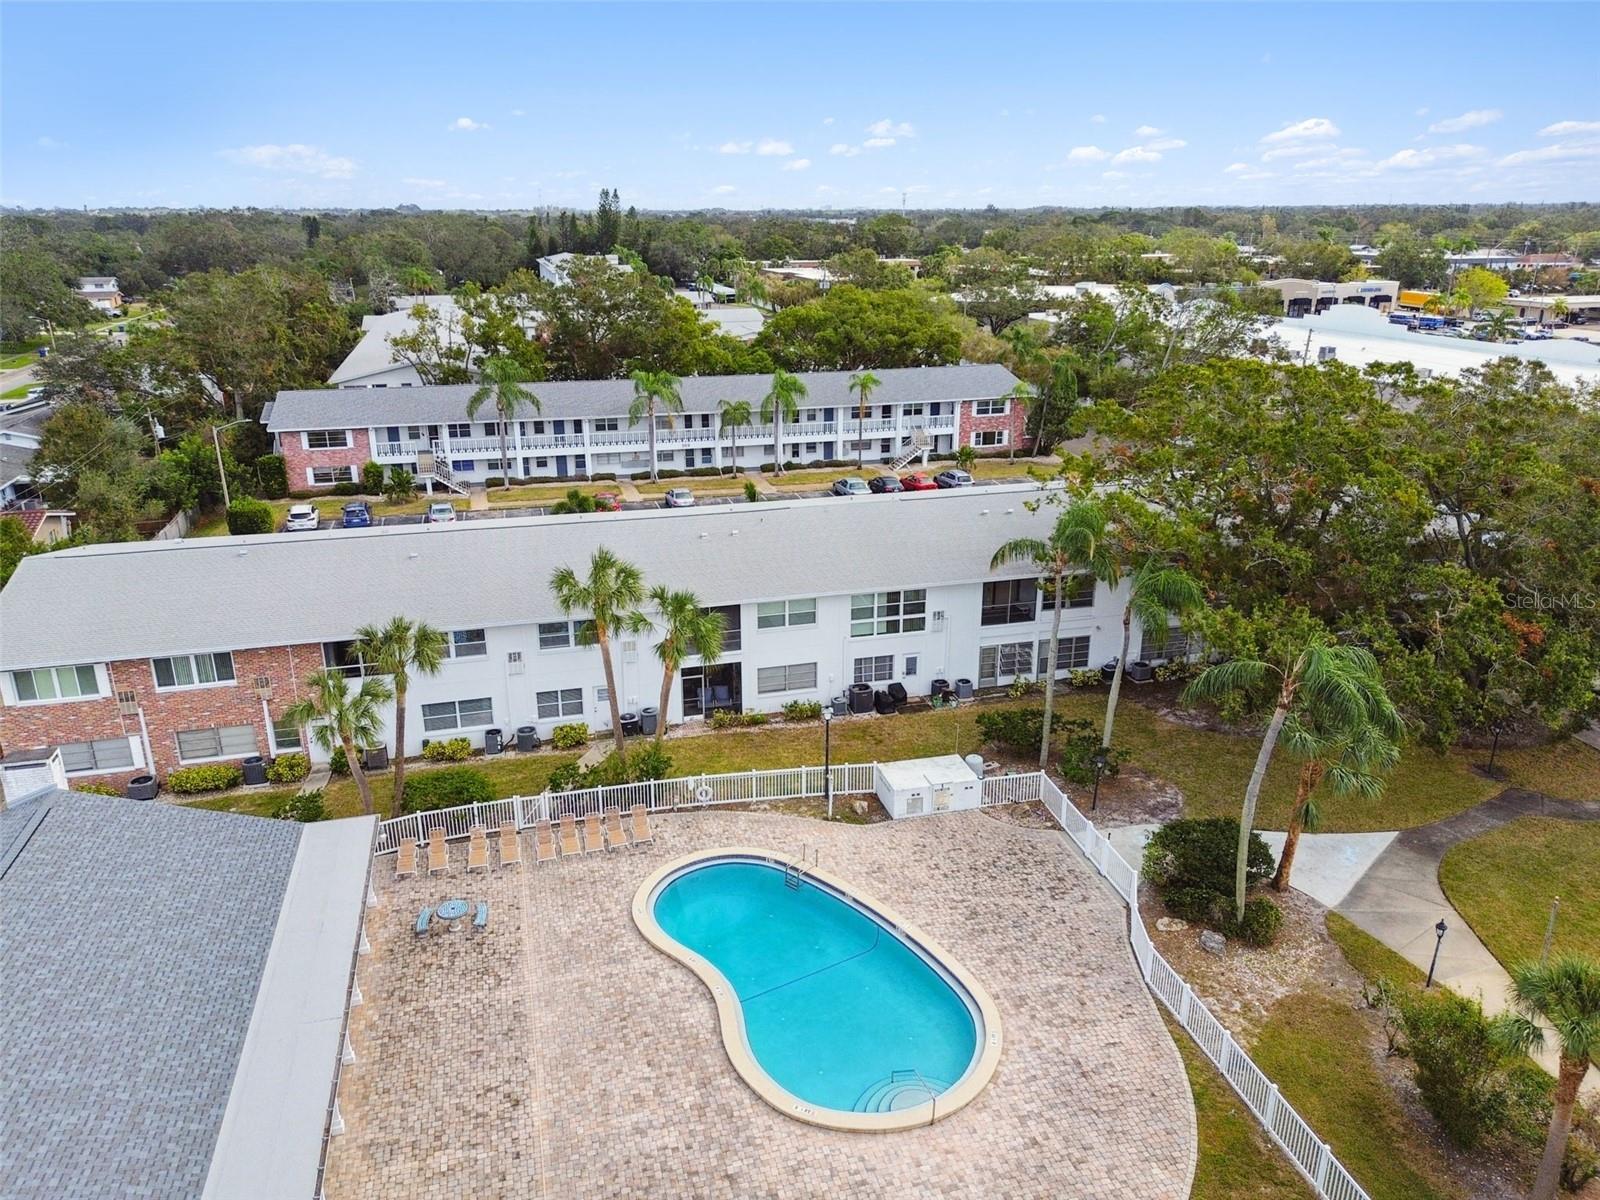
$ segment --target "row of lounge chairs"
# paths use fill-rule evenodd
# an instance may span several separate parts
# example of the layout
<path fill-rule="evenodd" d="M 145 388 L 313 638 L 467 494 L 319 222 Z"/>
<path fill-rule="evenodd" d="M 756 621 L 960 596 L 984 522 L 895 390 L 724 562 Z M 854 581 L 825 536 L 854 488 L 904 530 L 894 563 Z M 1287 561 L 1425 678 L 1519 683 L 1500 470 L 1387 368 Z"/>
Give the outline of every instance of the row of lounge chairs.
<path fill-rule="evenodd" d="M 577 819 L 570 814 L 559 818 L 559 849 L 556 825 L 546 819 L 535 824 L 535 858 L 538 863 L 630 845 L 651 843 L 654 839 L 645 805 L 634 805 L 630 811 L 626 828 L 619 808 L 608 808 L 603 814 L 591 813 L 583 817 L 581 841 Z M 448 870 L 449 862 L 445 827 L 436 825 L 429 833 L 426 850 L 428 875 L 442 874 Z M 522 863 L 521 842 L 514 822 L 503 822 L 497 833 L 499 866 L 504 867 Z M 488 832 L 483 825 L 475 825 L 470 829 L 466 871 L 489 870 L 490 860 Z M 400 841 L 396 861 L 396 878 L 407 878 L 417 874 L 419 846 L 415 838 L 405 838 Z"/>
<path fill-rule="evenodd" d="M 520 864 L 522 860 L 521 844 L 514 822 L 504 822 L 497 832 L 499 864 L 503 867 Z M 448 871 L 448 848 L 445 828 L 437 826 L 430 831 L 427 846 L 427 869 L 430 876 Z M 477 825 L 470 830 L 467 871 L 489 870 L 489 843 L 485 826 Z M 396 878 L 405 878 L 415 875 L 418 867 L 418 845 L 416 839 L 406 838 L 400 841 L 396 861 Z"/>

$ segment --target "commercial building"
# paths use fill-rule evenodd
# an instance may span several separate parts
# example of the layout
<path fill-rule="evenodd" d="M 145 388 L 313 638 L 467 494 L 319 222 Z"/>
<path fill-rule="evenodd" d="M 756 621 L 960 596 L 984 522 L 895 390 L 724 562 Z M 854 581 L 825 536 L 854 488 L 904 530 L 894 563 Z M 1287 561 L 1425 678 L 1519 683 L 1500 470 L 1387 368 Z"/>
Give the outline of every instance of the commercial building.
<path fill-rule="evenodd" d="M 1512 296 L 1501 302 L 1501 306 L 1507 309 L 1518 318 L 1545 323 L 1564 321 L 1575 324 L 1600 325 L 1600 294 L 1542 294 L 1538 295 Z"/>
<path fill-rule="evenodd" d="M 582 574 L 600 546 L 640 568 L 647 583 L 689 589 L 725 619 L 724 653 L 712 664 L 690 659 L 669 694 L 668 720 L 698 719 L 715 710 L 775 711 L 791 700 L 828 700 L 857 683 L 927 695 L 935 678 L 995 687 L 1044 672 L 1054 603 L 1026 563 L 991 569 L 995 549 L 1016 536 L 1045 537 L 1059 511 L 1031 484 L 887 495 L 661 510 L 81 547 L 25 559 L 0 598 L 0 741 L 13 746 L 59 746 L 70 777 L 120 784 L 132 774 L 301 749 L 301 733 L 282 720 L 310 675 L 326 666 L 361 675 L 351 641 L 358 627 L 400 615 L 427 621 L 449 634 L 449 656 L 437 674 L 413 677 L 408 697 L 407 754 L 420 754 L 423 740 L 464 736 L 482 746 L 486 730 L 533 726 L 545 737 L 564 722 L 610 727 L 601 652 L 585 638 L 585 613 L 563 611 L 548 588 L 551 574 L 564 565 Z M 1102 664 L 1119 653 L 1124 594 L 1083 576 L 1063 599 L 1058 674 Z M 653 631 L 613 639 L 619 705 L 626 712 L 657 704 L 662 680 Z M 1134 627 L 1133 656 L 1153 660 L 1187 653 L 1182 634 Z"/>
<path fill-rule="evenodd" d="M 650 473 L 650 430 L 628 418 L 634 386 L 627 379 L 549 382 L 529 385 L 539 400 L 539 412 L 518 418 L 508 436 L 506 460 L 501 458 L 500 428 L 491 405 L 467 414 L 474 385 L 416 386 L 375 394 L 350 390 L 282 391 L 262 414 L 296 490 L 331 487 L 358 478 L 364 462 L 403 466 L 431 489 L 437 485 L 457 490 L 492 477 L 576 479 L 596 474 L 640 475 Z M 880 385 L 870 396 L 868 416 L 857 421 L 857 396 L 848 389 L 852 371 L 801 373 L 806 390 L 796 420 L 782 422 L 784 461 L 856 459 L 858 443 L 868 459 L 904 464 L 923 454 L 950 452 L 963 445 L 994 451 L 1021 445 L 1025 414 L 1007 395 L 1018 380 L 1001 365 L 983 364 L 878 370 Z M 753 467 L 774 461 L 775 429 L 762 422 L 738 429 L 735 440 L 719 425 L 722 402 L 747 401 L 758 414 L 771 375 L 690 376 L 680 380 L 683 413 L 657 415 L 655 441 L 658 466 L 675 469 Z"/>
<path fill-rule="evenodd" d="M 1311 313 L 1320 313 L 1339 305 L 1354 305 L 1386 310 L 1394 305 L 1400 292 L 1399 281 L 1373 279 L 1333 283 L 1310 279 L 1288 278 L 1262 281 L 1259 287 L 1279 292 L 1282 297 L 1285 316 L 1301 317 Z"/>

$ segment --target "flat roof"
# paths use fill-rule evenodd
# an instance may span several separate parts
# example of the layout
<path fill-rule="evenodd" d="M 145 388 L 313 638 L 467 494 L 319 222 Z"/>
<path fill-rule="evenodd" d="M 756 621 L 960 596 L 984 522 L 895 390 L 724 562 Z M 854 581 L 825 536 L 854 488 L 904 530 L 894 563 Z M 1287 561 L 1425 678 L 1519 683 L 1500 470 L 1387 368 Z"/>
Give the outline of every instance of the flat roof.
<path fill-rule="evenodd" d="M 1025 565 L 990 572 L 993 551 L 1011 537 L 1044 535 L 1056 515 L 1051 505 L 1030 512 L 1025 502 L 1040 495 L 1039 485 L 1015 484 L 921 492 L 635 511 L 83 546 L 25 558 L 0 597 L 0 668 L 6 669 L 344 639 L 360 625 L 401 612 L 446 628 L 494 627 L 563 618 L 547 583 L 556 566 L 582 568 L 601 545 L 640 567 L 648 581 L 693 587 L 707 605 L 895 589 L 1029 575 Z"/>

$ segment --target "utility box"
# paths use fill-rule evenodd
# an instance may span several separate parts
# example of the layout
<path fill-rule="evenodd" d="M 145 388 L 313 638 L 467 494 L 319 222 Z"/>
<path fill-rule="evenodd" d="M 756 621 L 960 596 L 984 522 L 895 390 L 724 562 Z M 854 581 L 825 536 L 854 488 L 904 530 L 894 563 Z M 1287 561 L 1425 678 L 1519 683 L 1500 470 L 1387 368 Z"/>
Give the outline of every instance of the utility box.
<path fill-rule="evenodd" d="M 980 808 L 983 781 L 963 759 L 955 755 L 880 763 L 875 770 L 875 787 L 879 800 L 893 819 Z"/>

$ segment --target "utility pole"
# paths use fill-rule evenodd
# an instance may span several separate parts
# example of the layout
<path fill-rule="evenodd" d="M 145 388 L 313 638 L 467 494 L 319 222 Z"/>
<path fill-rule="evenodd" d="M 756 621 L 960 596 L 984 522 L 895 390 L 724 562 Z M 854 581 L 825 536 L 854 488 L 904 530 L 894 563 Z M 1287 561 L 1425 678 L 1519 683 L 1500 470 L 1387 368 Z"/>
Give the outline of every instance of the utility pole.
<path fill-rule="evenodd" d="M 213 425 L 212 434 L 225 510 L 231 506 L 230 494 L 222 457 L 221 453 L 219 432 L 240 424 L 248 423 L 249 418 L 245 418 L 221 426 Z"/>

